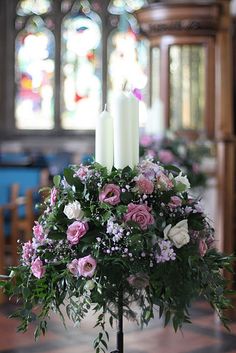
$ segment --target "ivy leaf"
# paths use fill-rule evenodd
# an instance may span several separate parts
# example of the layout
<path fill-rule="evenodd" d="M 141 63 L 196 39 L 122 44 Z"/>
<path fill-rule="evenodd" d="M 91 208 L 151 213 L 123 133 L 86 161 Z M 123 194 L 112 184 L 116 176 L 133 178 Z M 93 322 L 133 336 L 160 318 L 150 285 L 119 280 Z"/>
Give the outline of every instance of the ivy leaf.
<path fill-rule="evenodd" d="M 55 175 L 53 178 L 53 182 L 55 186 L 55 187 L 59 187 L 61 180 L 61 176 L 59 175 Z"/>
<path fill-rule="evenodd" d="M 73 184 L 74 186 L 74 170 L 73 170 L 70 168 L 65 168 L 64 171 L 64 176 L 68 184 L 72 186 Z"/>

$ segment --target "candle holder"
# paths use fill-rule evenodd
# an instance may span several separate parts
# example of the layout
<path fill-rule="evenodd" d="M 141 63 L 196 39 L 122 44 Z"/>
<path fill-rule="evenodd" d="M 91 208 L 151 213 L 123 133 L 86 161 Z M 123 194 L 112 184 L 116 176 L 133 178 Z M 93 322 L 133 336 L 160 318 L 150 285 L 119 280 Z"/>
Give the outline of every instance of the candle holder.
<path fill-rule="evenodd" d="M 124 353 L 124 343 L 123 324 L 123 289 L 122 287 L 119 291 L 118 296 L 118 319 L 117 317 L 118 323 L 118 327 L 116 344 L 117 346 L 116 350 L 115 350 L 110 353 Z"/>

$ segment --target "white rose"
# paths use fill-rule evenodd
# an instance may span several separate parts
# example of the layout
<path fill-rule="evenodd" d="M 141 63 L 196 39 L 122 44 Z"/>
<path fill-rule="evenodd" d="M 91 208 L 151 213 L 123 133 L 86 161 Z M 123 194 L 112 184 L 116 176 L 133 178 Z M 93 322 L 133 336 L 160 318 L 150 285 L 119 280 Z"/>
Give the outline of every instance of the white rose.
<path fill-rule="evenodd" d="M 68 217 L 66 218 L 80 220 L 83 218 L 84 214 L 84 212 L 82 211 L 80 202 L 76 201 L 75 201 L 72 203 L 67 204 L 64 208 L 64 214 Z"/>
<path fill-rule="evenodd" d="M 188 224 L 186 219 L 179 222 L 174 226 L 172 227 L 170 224 L 166 226 L 163 232 L 164 232 L 164 237 L 165 239 L 169 238 L 171 240 L 175 247 L 180 248 L 184 245 L 188 243 L 189 243 L 190 239 L 188 232 Z"/>
<path fill-rule="evenodd" d="M 187 176 L 183 176 L 181 172 L 176 178 L 175 176 L 175 184 L 177 191 L 182 192 L 183 192 L 190 188 L 190 184 L 188 179 Z"/>

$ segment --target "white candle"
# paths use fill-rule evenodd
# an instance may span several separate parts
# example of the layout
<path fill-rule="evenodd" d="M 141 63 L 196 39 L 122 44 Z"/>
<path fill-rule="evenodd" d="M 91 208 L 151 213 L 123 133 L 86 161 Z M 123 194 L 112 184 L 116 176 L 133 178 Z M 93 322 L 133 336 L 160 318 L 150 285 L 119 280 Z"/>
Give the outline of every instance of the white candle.
<path fill-rule="evenodd" d="M 113 145 L 114 147 L 113 140 L 113 122 L 112 118 L 110 114 L 107 110 L 104 110 L 99 116 L 97 120 L 96 128 L 95 141 L 95 161 L 106 167 L 110 170 L 112 168 L 113 164 Z"/>
<path fill-rule="evenodd" d="M 125 93 L 121 92 L 116 95 L 114 99 L 113 107 L 114 121 L 114 166 L 117 168 L 123 168 L 127 166 L 133 167 L 133 156 L 131 138 L 131 132 L 132 122 L 130 118 L 130 112 L 131 106 L 129 101 L 129 97 Z"/>
<path fill-rule="evenodd" d="M 153 135 L 157 136 L 161 138 L 164 136 L 165 132 L 165 128 L 164 113 L 164 108 L 163 103 L 159 98 L 157 99 L 156 99 L 151 108 L 149 111 L 145 130 L 146 134 L 151 135 Z"/>
<path fill-rule="evenodd" d="M 139 162 L 139 102 L 137 98 L 131 93 L 128 96 L 129 102 L 129 106 L 128 117 L 130 120 L 131 125 L 130 127 L 131 131 L 130 142 L 130 147 L 132 151 L 132 167 L 136 166 Z"/>

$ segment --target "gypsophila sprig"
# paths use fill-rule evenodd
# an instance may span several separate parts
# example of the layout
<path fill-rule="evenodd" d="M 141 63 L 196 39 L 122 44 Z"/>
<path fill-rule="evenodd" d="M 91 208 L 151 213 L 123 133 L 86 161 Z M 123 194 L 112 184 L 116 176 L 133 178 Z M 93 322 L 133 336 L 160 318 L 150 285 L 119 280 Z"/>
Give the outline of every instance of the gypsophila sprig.
<path fill-rule="evenodd" d="M 56 176 L 49 196 L 43 203 L 43 213 L 33 227 L 33 239 L 21 245 L 21 264 L 13 269 L 13 276 L 10 282 L 4 284 L 6 295 L 20 297 L 23 307 L 14 316 L 21 319 L 20 330 L 25 332 L 32 321 L 37 321 L 36 337 L 45 332 L 51 309 L 62 315 L 61 306 L 66 306 L 66 314 L 77 324 L 84 318 L 90 308 L 99 313 L 95 326 L 99 326 L 101 330 L 94 342 L 96 352 L 106 352 L 108 336 L 106 329 L 106 313 L 110 316 L 110 324 L 117 315 L 117 301 L 118 293 L 122 287 L 124 312 L 126 316 L 146 325 L 153 316 L 154 306 L 159 307 L 159 315 L 165 317 L 165 325 L 171 320 L 176 331 L 185 322 L 189 322 L 188 308 L 193 300 L 200 295 L 204 296 L 216 310 L 224 323 L 223 310 L 231 304 L 226 297 L 226 283 L 221 269 L 230 269 L 231 257 L 223 255 L 214 248 L 214 232 L 198 202 L 193 200 L 188 194 L 189 181 L 178 168 L 169 166 L 165 168 L 158 163 L 154 163 L 145 160 L 134 169 L 127 167 L 122 170 L 113 169 L 109 172 L 103 167 L 96 163 L 90 166 L 73 166 L 66 168 L 62 177 Z M 130 307 L 134 301 L 139 309 L 139 316 Z"/>

